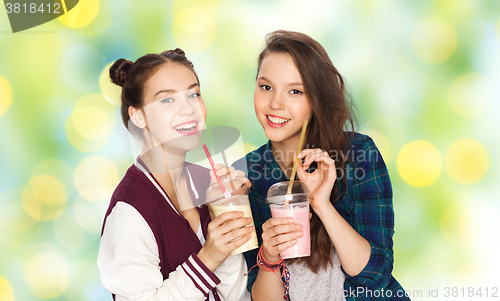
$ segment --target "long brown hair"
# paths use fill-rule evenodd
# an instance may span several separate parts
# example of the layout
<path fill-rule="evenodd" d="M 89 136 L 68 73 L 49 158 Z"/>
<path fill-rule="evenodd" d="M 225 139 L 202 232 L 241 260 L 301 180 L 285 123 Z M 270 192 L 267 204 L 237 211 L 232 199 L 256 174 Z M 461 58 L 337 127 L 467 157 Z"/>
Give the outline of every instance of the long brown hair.
<path fill-rule="evenodd" d="M 346 89 L 344 79 L 332 63 L 325 49 L 316 41 L 307 35 L 302 33 L 290 31 L 279 30 L 269 33 L 266 37 L 266 46 L 259 56 L 258 61 L 259 68 L 264 57 L 270 53 L 285 53 L 291 56 L 300 74 L 304 87 L 305 92 L 313 113 L 307 129 L 305 148 L 319 148 L 328 152 L 335 161 L 337 171 L 342 170 L 342 174 L 345 174 L 346 150 L 350 149 L 356 120 L 353 103 Z M 329 236 L 319 217 L 311 210 L 312 214 L 311 223 L 311 256 L 295 259 L 300 262 L 305 262 L 312 271 L 317 273 L 321 267 L 325 269 L 332 263 L 333 247 Z M 346 178 L 342 177 L 342 191 L 339 191 L 339 180 L 335 184 L 329 200 L 333 204 L 345 191 L 347 183 Z"/>

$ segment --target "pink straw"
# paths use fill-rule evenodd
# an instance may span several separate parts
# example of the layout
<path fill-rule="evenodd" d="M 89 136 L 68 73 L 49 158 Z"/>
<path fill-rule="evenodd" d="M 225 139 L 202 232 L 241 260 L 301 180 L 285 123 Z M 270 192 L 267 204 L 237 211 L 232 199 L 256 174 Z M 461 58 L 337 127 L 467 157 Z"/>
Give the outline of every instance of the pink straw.
<path fill-rule="evenodd" d="M 203 148 L 209 161 L 215 176 L 220 186 L 221 190 L 224 195 L 227 193 L 225 188 L 223 184 L 222 183 L 221 178 L 217 175 L 216 170 L 214 166 L 214 163 L 207 147 L 206 144 L 203 144 Z"/>

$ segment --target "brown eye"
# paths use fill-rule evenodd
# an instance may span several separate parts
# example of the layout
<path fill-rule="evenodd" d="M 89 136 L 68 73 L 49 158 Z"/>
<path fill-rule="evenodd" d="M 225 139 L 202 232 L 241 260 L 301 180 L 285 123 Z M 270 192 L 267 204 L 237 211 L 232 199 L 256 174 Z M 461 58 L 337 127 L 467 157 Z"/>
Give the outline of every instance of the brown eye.
<path fill-rule="evenodd" d="M 270 91 L 271 89 L 272 88 L 268 85 L 261 85 L 260 88 L 266 91 Z"/>
<path fill-rule="evenodd" d="M 303 92 L 297 89 L 294 89 L 290 91 L 292 94 L 297 95 L 304 93 Z"/>

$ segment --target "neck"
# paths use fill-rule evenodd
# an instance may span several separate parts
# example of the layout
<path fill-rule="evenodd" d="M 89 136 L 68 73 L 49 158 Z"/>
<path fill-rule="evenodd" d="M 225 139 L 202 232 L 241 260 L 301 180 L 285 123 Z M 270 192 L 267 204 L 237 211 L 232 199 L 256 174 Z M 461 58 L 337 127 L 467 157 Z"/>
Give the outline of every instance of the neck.
<path fill-rule="evenodd" d="M 173 154 L 166 151 L 164 147 L 161 144 L 151 149 L 144 147 L 140 157 L 144 162 L 150 171 L 161 185 L 169 188 L 173 185 L 178 185 L 185 176 L 184 171 L 184 163 L 186 154 Z"/>
<path fill-rule="evenodd" d="M 295 137 L 295 136 L 280 142 L 271 141 L 271 146 L 273 155 L 275 160 L 280 168 L 285 174 L 288 178 L 291 176 L 292 169 L 293 167 L 294 159 L 297 149 L 300 137 L 299 136 Z"/>

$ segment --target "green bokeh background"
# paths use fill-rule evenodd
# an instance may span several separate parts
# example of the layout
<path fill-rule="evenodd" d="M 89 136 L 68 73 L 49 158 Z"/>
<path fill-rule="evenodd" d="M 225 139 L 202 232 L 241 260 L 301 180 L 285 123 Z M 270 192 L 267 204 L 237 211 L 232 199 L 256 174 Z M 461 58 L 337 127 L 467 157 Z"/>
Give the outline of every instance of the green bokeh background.
<path fill-rule="evenodd" d="M 398 1 L 390 0 L 294 1 L 192 0 L 152 1 L 80 0 L 79 4 L 65 16 L 29 30 L 12 34 L 5 9 L 0 12 L 0 300 L 111 300 L 110 294 L 102 287 L 96 265 L 101 225 L 110 195 L 132 161 L 128 137 L 119 115 L 118 90 L 110 84 L 105 76 L 110 63 L 121 57 L 135 60 L 146 53 L 181 47 L 194 64 L 202 85 L 202 93 L 208 109 L 208 125 L 231 125 L 240 129 L 247 151 L 267 142 L 253 111 L 253 96 L 257 55 L 262 48 L 265 34 L 276 29 L 296 30 L 309 34 L 325 47 L 333 62 L 346 79 L 359 113 L 359 130 L 372 136 L 384 156 L 393 182 L 396 219 L 394 275 L 410 293 L 421 289 L 423 296 L 412 299 L 444 299 L 445 287 L 465 288 L 465 298 L 460 290 L 455 300 L 481 299 L 476 295 L 468 297 L 468 287 L 482 288 L 498 286 L 500 235 L 499 171 L 500 55 L 500 2 L 496 0 L 472 0 Z M 428 290 L 438 288 L 440 298 L 429 298 Z"/>

